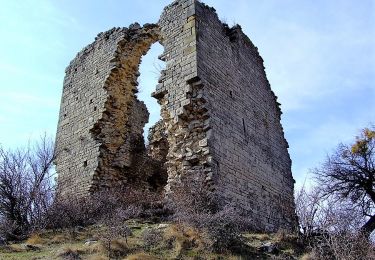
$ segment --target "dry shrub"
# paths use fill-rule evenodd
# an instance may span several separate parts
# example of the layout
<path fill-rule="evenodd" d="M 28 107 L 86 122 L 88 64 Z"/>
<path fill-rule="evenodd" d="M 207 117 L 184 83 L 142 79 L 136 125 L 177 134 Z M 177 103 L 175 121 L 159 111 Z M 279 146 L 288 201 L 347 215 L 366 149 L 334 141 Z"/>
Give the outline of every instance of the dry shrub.
<path fill-rule="evenodd" d="M 174 220 L 180 223 L 185 223 L 194 227 L 208 234 L 212 242 L 209 249 L 220 253 L 229 251 L 234 252 L 242 251 L 246 247 L 243 240 L 242 231 L 254 230 L 253 224 L 243 213 L 227 204 L 223 204 L 226 199 L 219 198 L 218 194 L 211 193 L 206 186 L 203 176 L 199 177 L 184 179 L 181 184 L 177 185 L 174 192 L 171 205 L 174 211 Z"/>
<path fill-rule="evenodd" d="M 54 204 L 51 208 L 48 213 L 48 228 L 55 229 L 74 228 L 78 226 L 83 226 L 87 225 L 94 224 L 93 218 L 94 219 L 95 205 L 88 202 L 88 200 L 82 199 L 70 198 L 66 198 L 66 200 L 56 200 Z M 92 218 L 90 218 L 90 214 L 93 214 Z"/>
<path fill-rule="evenodd" d="M 129 187 L 128 188 L 118 189 L 113 189 L 112 194 L 117 200 L 116 205 L 121 208 L 123 212 L 127 219 L 133 219 L 137 218 L 142 219 L 147 219 L 156 221 L 165 220 L 171 214 L 169 210 L 164 206 L 164 198 L 162 193 L 158 192 L 154 192 L 146 190 L 139 190 Z"/>
<path fill-rule="evenodd" d="M 48 218 L 48 227 L 53 229 L 82 227 L 97 223 L 105 215 L 110 214 L 120 206 L 119 202 L 114 193 L 108 192 L 99 192 L 88 198 L 65 197 L 62 199 L 57 198 L 49 211 Z"/>
<path fill-rule="evenodd" d="M 148 251 L 158 246 L 163 239 L 163 233 L 161 230 L 155 229 L 147 229 L 143 231 L 142 236 L 143 245 L 146 251 Z"/>
<path fill-rule="evenodd" d="M 99 251 L 98 253 L 106 254 L 108 258 L 113 257 L 120 257 L 125 255 L 129 253 L 129 248 L 126 240 L 124 239 L 118 239 L 119 236 L 114 235 L 112 238 L 111 233 L 106 233 L 104 234 L 100 234 L 100 243 L 101 247 L 96 247 Z"/>
<path fill-rule="evenodd" d="M 195 177 L 197 178 L 190 177 L 186 177 L 182 179 L 181 183 L 175 184 L 173 195 L 170 198 L 168 206 L 172 208 L 174 215 L 174 219 L 186 218 L 186 215 L 209 214 L 216 212 L 220 207 L 214 193 L 208 191 L 206 186 L 205 181 L 202 177 Z"/>
<path fill-rule="evenodd" d="M 108 216 L 117 215 L 121 214 L 121 221 L 134 218 L 149 219 L 157 219 L 166 218 L 168 212 L 161 201 L 161 196 L 160 194 L 147 191 L 141 191 L 130 188 L 125 189 L 113 189 L 110 191 L 103 191 L 94 193 L 91 197 L 78 199 L 76 198 L 65 198 L 62 200 L 56 200 L 54 204 L 49 211 L 48 218 L 48 227 L 53 229 L 82 227 L 94 224 L 99 223 Z"/>
<path fill-rule="evenodd" d="M 131 229 L 125 224 L 126 216 L 124 216 L 124 212 L 120 209 L 117 209 L 113 211 L 109 211 L 109 213 L 104 215 L 100 223 L 104 224 L 104 229 L 97 235 L 104 246 L 107 252 L 108 257 L 116 257 L 123 256 L 128 253 L 129 249 L 128 250 L 127 239 L 132 233 Z"/>
<path fill-rule="evenodd" d="M 218 252 L 224 252 L 228 251 L 235 252 L 242 251 L 244 245 L 244 241 L 241 232 L 248 229 L 247 219 L 245 219 L 233 208 L 229 207 L 225 207 L 224 209 L 219 211 L 214 214 L 206 214 L 198 216 L 196 220 L 196 225 L 201 229 L 205 230 L 209 235 L 212 241 L 213 241 L 212 246 L 213 251 Z"/>
<path fill-rule="evenodd" d="M 317 237 L 311 248 L 311 255 L 312 259 L 321 260 L 346 260 L 369 259 L 375 259 L 375 249 L 373 244 L 369 241 L 365 235 L 358 233 L 340 233 L 336 234 L 329 234 L 331 235 Z"/>

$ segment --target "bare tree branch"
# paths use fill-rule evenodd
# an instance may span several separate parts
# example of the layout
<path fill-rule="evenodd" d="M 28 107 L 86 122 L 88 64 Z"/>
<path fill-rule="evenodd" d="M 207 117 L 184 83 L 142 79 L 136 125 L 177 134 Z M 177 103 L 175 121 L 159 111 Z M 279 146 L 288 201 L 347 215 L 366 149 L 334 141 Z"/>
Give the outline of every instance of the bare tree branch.
<path fill-rule="evenodd" d="M 38 142 L 23 149 L 10 150 L 6 150 L 0 147 L 0 222 L 0 232 L 10 238 L 15 239 L 19 238 L 27 234 L 34 227 L 41 226 L 48 209 L 53 200 L 54 192 L 54 182 L 53 161 L 55 157 L 53 140 L 45 135 Z M 3 227 L 9 227 L 5 231 Z"/>
<path fill-rule="evenodd" d="M 317 180 L 324 196 L 329 197 L 335 197 L 339 198 L 339 202 L 346 202 L 350 201 L 352 208 L 359 208 L 362 214 L 362 217 L 366 219 L 366 223 L 360 229 L 368 235 L 375 229 L 375 169 L 374 165 L 375 157 L 375 128 L 374 125 L 371 129 L 367 128 L 363 129 L 352 145 L 340 144 L 332 155 L 328 156 L 324 164 L 319 168 L 314 171 L 317 177 Z"/>

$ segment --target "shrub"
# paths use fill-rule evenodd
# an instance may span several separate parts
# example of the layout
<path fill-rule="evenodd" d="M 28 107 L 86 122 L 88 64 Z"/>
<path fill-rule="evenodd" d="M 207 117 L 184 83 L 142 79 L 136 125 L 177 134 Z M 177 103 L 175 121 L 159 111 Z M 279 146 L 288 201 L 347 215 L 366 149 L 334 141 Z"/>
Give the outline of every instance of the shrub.
<path fill-rule="evenodd" d="M 231 206 L 223 204 L 224 199 L 220 199 L 218 195 L 210 192 L 205 183 L 204 179 L 199 177 L 193 179 L 185 180 L 180 184 L 174 190 L 171 206 L 174 211 L 174 221 L 181 223 L 186 223 L 207 233 L 212 241 L 211 245 L 211 249 L 216 252 L 233 251 L 243 250 L 244 245 L 241 233 L 244 231 L 253 229 L 252 221 L 245 217 L 243 213 Z"/>
<path fill-rule="evenodd" d="M 78 199 L 66 197 L 62 200 L 58 198 L 48 213 L 48 227 L 53 229 L 66 228 L 71 228 L 90 225 L 103 222 L 102 220 L 110 218 L 112 222 L 114 218 L 123 223 L 127 219 L 137 218 L 148 219 L 159 219 L 164 218 L 168 214 L 161 200 L 160 194 L 128 188 L 129 189 L 116 189 L 109 191 L 100 191 L 87 198 Z"/>
<path fill-rule="evenodd" d="M 223 209 L 213 214 L 204 214 L 196 215 L 195 219 L 190 221 L 192 223 L 199 228 L 206 231 L 209 235 L 212 241 L 212 250 L 216 252 L 223 252 L 228 251 L 235 252 L 242 251 L 244 246 L 242 232 L 249 229 L 249 225 L 248 220 L 244 218 L 235 210 L 228 206 Z"/>
<path fill-rule="evenodd" d="M 118 210 L 111 214 L 105 215 L 101 221 L 102 224 L 104 224 L 104 230 L 100 231 L 99 238 L 103 244 L 107 252 L 108 257 L 117 257 L 125 255 L 129 250 L 127 244 L 127 238 L 132 234 L 131 230 L 123 221 L 122 211 Z"/>
<path fill-rule="evenodd" d="M 375 259 L 375 249 L 374 247 L 364 234 L 358 233 L 343 233 L 332 234 L 324 236 L 316 237 L 314 242 L 311 247 L 311 258 L 318 260 L 345 260 L 368 259 Z"/>

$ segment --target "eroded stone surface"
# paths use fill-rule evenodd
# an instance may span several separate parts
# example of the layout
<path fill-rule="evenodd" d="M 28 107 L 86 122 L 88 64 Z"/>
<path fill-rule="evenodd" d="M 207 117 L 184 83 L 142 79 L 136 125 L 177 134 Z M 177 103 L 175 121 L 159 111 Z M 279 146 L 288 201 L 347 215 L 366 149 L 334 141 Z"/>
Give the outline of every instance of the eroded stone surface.
<path fill-rule="evenodd" d="M 59 175 L 58 180 L 59 190 L 62 196 L 74 195 L 79 196 L 85 196 L 97 188 L 124 184 L 131 180 L 137 179 L 140 173 L 134 173 L 133 166 L 138 164 L 139 159 L 146 155 L 143 138 L 143 128 L 148 119 L 149 114 L 144 104 L 136 99 L 138 70 L 141 58 L 149 49 L 151 45 L 159 39 L 159 29 L 157 25 L 147 25 L 142 28 L 138 25 L 133 25 L 129 28 L 115 28 L 104 33 L 99 34 L 95 41 L 79 53 L 66 70 L 56 145 L 59 155 L 56 161 L 56 168 Z"/>
<path fill-rule="evenodd" d="M 214 9 L 194 0 L 177 0 L 165 8 L 157 25 L 132 25 L 128 28 L 115 28 L 107 32 L 99 34 L 95 41 L 79 53 L 66 70 L 56 144 L 59 155 L 56 161 L 57 166 L 59 195 L 64 196 L 86 196 L 98 189 L 124 185 L 132 185 L 159 192 L 165 190 L 167 196 L 173 196 L 174 185 L 189 178 L 203 179 L 207 189 L 223 201 L 243 210 L 260 229 L 274 231 L 281 227 L 292 228 L 296 225 L 293 197 L 294 182 L 291 172 L 291 161 L 287 150 L 288 146 L 280 122 L 281 110 L 267 80 L 262 60 L 256 48 L 239 26 L 230 28 L 219 20 Z M 156 40 L 163 45 L 164 51 L 160 58 L 166 62 L 166 68 L 161 73 L 158 85 L 153 95 L 161 106 L 161 120 L 150 130 L 149 143 L 145 148 L 143 137 L 143 128 L 148 119 L 149 114 L 144 104 L 136 98 L 138 70 L 141 58 Z"/>

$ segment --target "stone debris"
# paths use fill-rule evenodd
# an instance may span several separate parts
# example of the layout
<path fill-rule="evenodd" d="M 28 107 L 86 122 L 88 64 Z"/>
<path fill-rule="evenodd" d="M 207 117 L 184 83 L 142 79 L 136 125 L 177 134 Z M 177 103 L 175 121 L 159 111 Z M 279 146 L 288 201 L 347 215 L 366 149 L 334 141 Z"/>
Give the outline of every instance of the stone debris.
<path fill-rule="evenodd" d="M 276 244 L 272 243 L 273 242 L 269 242 L 262 244 L 258 249 L 259 251 L 274 254 L 278 253 L 280 251 Z"/>

